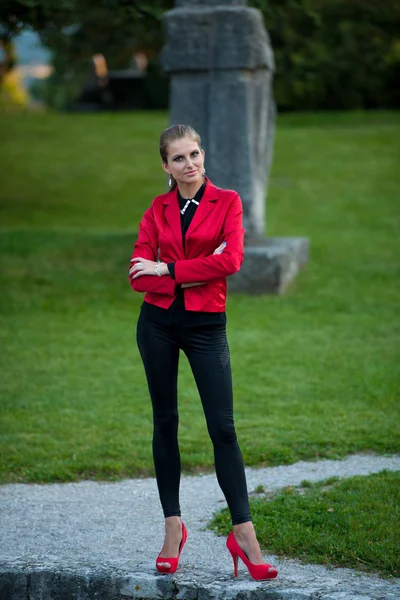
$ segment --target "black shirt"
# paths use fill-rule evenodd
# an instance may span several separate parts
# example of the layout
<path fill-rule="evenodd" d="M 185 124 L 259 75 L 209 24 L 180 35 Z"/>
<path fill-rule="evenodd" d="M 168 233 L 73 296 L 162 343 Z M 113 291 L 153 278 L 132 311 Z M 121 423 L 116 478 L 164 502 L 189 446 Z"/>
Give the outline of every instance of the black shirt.
<path fill-rule="evenodd" d="M 176 325 L 184 327 L 189 327 L 216 324 L 226 324 L 226 312 L 221 312 L 189 311 L 185 309 L 184 300 L 184 291 L 181 286 L 177 286 L 177 296 L 170 307 L 166 309 L 153 305 L 147 302 L 143 302 L 142 309 L 142 313 L 150 320 L 166 325 Z M 178 199 L 181 213 L 180 214 L 183 248 L 185 248 L 185 240 L 188 229 L 195 213 L 198 205 L 203 197 L 206 184 L 204 183 L 195 195 L 193 199 L 186 199 L 181 196 L 178 189 Z M 175 280 L 175 263 L 168 263 L 168 267 L 171 277 Z"/>

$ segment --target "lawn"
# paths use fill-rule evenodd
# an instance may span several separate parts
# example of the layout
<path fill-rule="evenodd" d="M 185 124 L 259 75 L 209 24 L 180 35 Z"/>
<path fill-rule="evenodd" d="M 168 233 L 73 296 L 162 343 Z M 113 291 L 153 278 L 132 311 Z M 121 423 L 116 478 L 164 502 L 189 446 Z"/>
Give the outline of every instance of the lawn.
<path fill-rule="evenodd" d="M 354 477 L 343 480 L 334 478 L 313 485 L 306 481 L 298 488 L 289 487 L 273 494 L 257 493 L 251 499 L 252 516 L 262 545 L 278 555 L 300 558 L 305 561 L 378 572 L 387 576 L 400 576 L 400 473 L 381 472 L 367 477 Z M 229 512 L 225 510 L 214 517 L 212 527 L 220 533 L 227 535 L 231 529 Z"/>
<path fill-rule="evenodd" d="M 0 403 L 0 482 L 69 481 L 85 478 L 108 479 L 151 474 L 151 414 L 146 384 L 135 341 L 135 324 L 142 297 L 130 289 L 127 277 L 128 263 L 140 216 L 156 194 L 165 189 L 165 179 L 158 163 L 158 135 L 167 122 L 166 113 L 127 113 L 121 114 L 0 116 L 3 143 L 0 152 L 2 179 L 0 205 Z M 228 327 L 234 380 L 237 432 L 247 465 L 273 465 L 320 457 L 341 457 L 353 452 L 400 453 L 399 364 L 399 203 L 400 177 L 396 162 L 400 143 L 400 114 L 385 112 L 279 116 L 268 200 L 268 236 L 309 236 L 311 244 L 310 262 L 284 297 L 231 295 L 228 304 Z M 187 363 L 183 359 L 180 375 L 180 439 L 184 471 L 208 470 L 212 465 L 212 454 L 198 397 Z"/>

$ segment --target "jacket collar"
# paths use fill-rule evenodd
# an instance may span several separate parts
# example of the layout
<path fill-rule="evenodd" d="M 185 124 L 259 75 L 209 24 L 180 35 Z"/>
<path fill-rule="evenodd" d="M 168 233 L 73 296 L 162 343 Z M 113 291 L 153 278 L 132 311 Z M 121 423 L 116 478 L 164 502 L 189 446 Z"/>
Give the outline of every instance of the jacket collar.
<path fill-rule="evenodd" d="M 206 185 L 202 199 L 203 200 L 213 201 L 218 200 L 218 188 L 206 177 L 205 179 Z M 174 202 L 174 200 L 177 200 L 178 190 L 175 188 L 165 194 L 164 203 L 166 206 Z"/>
<path fill-rule="evenodd" d="M 218 200 L 218 188 L 210 182 L 210 180 L 206 177 L 206 185 L 203 196 L 190 224 L 186 236 L 187 239 L 193 232 L 209 214 L 212 210 L 216 201 Z M 167 205 L 165 209 L 165 217 L 181 246 L 182 246 L 182 235 L 177 187 L 175 189 L 167 193 L 164 200 L 164 205 Z"/>

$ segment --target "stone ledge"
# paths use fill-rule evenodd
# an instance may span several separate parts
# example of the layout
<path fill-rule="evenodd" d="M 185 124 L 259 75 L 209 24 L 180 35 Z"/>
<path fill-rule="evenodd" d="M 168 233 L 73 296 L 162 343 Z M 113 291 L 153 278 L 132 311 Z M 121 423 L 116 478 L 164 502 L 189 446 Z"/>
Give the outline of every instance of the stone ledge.
<path fill-rule="evenodd" d="M 0 564 L 0 600 L 168 600 L 379 600 L 398 600 L 399 587 L 393 584 L 393 591 L 383 591 L 379 585 L 374 592 L 365 589 L 360 581 L 359 589 L 347 589 L 346 584 L 337 586 L 328 581 L 324 583 L 311 577 L 306 589 L 303 583 L 297 586 L 289 579 L 285 582 L 285 577 L 263 582 L 256 582 L 249 579 L 233 580 L 231 576 L 224 576 L 220 573 L 194 574 L 184 567 L 174 577 L 164 576 L 151 573 L 133 573 L 114 566 L 88 566 L 44 564 L 17 564 L 15 560 L 13 565 Z"/>
<path fill-rule="evenodd" d="M 214 599 L 237 600 L 311 600 L 317 596 L 304 590 L 277 590 L 275 581 L 266 582 L 234 581 L 230 578 L 215 574 L 195 578 L 183 572 L 175 577 L 163 576 L 147 573 L 124 573 L 116 568 L 84 567 L 57 567 L 50 565 L 18 567 L 4 565 L 0 566 L 0 600 L 160 600 L 209 600 Z"/>

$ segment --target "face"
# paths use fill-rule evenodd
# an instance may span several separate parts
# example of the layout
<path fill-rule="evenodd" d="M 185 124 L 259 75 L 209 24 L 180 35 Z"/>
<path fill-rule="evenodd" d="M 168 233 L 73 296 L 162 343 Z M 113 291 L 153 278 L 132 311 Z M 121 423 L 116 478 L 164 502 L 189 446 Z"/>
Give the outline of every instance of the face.
<path fill-rule="evenodd" d="M 203 181 L 204 160 L 204 151 L 200 149 L 198 143 L 189 137 L 184 137 L 168 143 L 168 163 L 162 163 L 163 170 L 170 175 L 176 180 L 177 184 L 189 184 L 198 183 Z"/>

